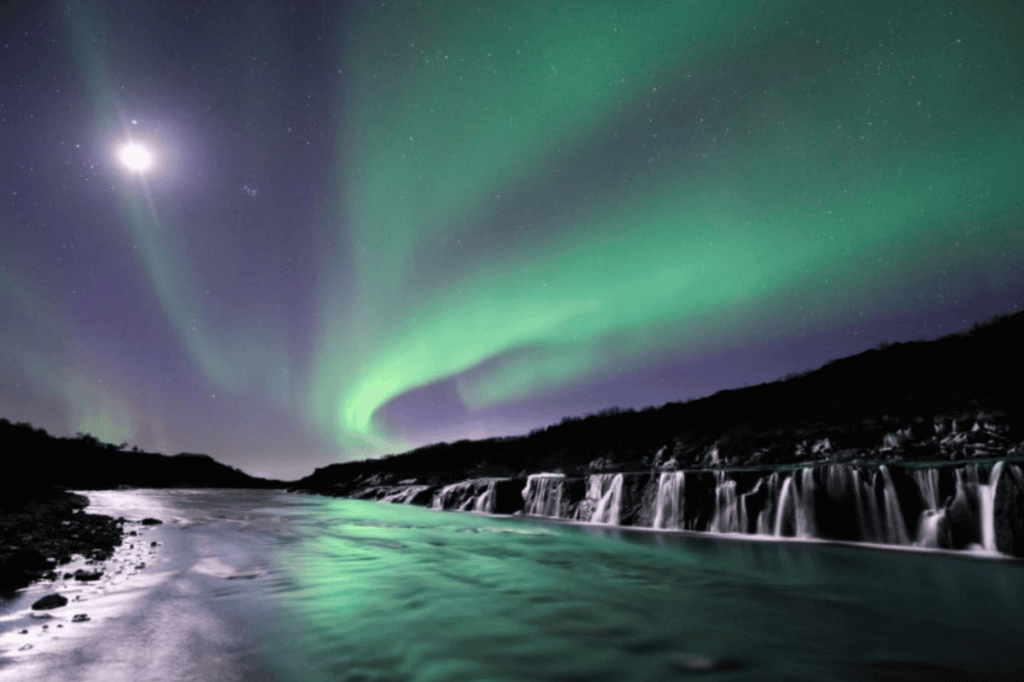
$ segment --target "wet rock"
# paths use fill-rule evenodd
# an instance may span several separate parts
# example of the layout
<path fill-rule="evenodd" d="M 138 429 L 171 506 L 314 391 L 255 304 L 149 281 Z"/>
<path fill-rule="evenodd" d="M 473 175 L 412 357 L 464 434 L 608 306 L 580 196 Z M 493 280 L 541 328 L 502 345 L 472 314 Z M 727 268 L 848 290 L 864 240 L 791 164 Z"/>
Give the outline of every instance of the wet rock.
<path fill-rule="evenodd" d="M 68 599 L 62 595 L 55 593 L 53 594 L 47 595 L 34 602 L 31 607 L 34 610 L 43 610 L 57 608 L 64 606 L 68 603 Z"/>
<path fill-rule="evenodd" d="M 151 541 L 150 547 L 154 547 L 158 546 L 158 542 L 154 541 L 152 543 Z"/>
<path fill-rule="evenodd" d="M 77 614 L 72 617 L 72 622 L 76 623 L 89 621 L 90 619 L 88 615 L 83 613 L 84 614 Z"/>
<path fill-rule="evenodd" d="M 1007 465 L 1000 478 L 995 498 L 995 507 L 994 511 L 996 542 L 997 551 L 1013 556 L 1024 557 L 1024 475 L 1017 465 Z"/>
<path fill-rule="evenodd" d="M 142 519 L 141 524 L 146 526 L 159 525 L 163 523 L 163 521 L 152 517 L 149 517 Z"/>
<path fill-rule="evenodd" d="M 103 571 L 98 571 L 88 572 L 83 569 L 79 569 L 74 573 L 74 578 L 76 581 L 89 582 L 99 580 L 103 575 Z"/>

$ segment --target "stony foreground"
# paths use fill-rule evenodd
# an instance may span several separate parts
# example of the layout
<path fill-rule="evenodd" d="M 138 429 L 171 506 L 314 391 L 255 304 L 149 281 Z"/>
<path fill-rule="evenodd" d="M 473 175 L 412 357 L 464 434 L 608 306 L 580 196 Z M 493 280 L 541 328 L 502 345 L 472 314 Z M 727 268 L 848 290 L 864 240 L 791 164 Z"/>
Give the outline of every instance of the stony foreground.
<path fill-rule="evenodd" d="M 0 595 L 9 594 L 39 579 L 57 577 L 57 566 L 68 563 L 76 553 L 92 561 L 105 561 L 122 542 L 124 520 L 101 515 L 84 513 L 84 509 L 89 503 L 88 498 L 57 488 L 24 489 L 0 491 Z"/>

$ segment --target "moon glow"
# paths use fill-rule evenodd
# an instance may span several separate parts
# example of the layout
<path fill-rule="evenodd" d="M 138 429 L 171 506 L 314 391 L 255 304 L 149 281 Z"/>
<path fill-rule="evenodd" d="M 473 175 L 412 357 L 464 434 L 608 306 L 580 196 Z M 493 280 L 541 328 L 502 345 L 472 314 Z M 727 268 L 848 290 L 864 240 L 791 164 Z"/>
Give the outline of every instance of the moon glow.
<path fill-rule="evenodd" d="M 154 159 L 152 153 L 145 147 L 137 143 L 132 142 L 126 144 L 121 147 L 118 153 L 118 158 L 123 165 L 130 170 L 137 173 L 142 173 L 148 170 L 152 167 Z"/>

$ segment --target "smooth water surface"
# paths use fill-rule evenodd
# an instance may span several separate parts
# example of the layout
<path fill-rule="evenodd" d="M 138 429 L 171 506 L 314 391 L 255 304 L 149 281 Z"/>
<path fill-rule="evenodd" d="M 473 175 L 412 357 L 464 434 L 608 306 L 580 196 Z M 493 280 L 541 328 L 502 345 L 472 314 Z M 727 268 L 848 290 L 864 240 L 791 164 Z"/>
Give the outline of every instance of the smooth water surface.
<path fill-rule="evenodd" d="M 93 621 L 94 635 L 33 657 L 4 654 L 0 676 L 59 674 L 62 679 L 417 680 L 671 680 L 692 677 L 726 680 L 843 680 L 1024 679 L 1021 615 L 1024 604 L 1024 567 L 1015 563 L 950 556 L 877 551 L 809 543 L 744 541 L 551 523 L 528 519 L 433 511 L 417 507 L 259 491 L 136 491 L 92 493 L 93 510 L 136 518 L 157 510 L 168 523 L 156 531 L 164 544 L 149 570 L 152 581 L 124 613 Z"/>

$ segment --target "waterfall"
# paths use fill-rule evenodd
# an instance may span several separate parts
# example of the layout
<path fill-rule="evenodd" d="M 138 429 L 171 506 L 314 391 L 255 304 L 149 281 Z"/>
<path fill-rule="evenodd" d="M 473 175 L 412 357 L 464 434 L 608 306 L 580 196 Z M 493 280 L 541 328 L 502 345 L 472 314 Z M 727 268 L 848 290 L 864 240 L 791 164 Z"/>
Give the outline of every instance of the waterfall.
<path fill-rule="evenodd" d="M 882 476 L 884 485 L 883 492 L 885 518 L 886 542 L 890 544 L 907 545 L 909 541 L 899 502 L 888 468 L 884 465 L 880 465 L 879 470 Z"/>
<path fill-rule="evenodd" d="M 767 494 L 765 504 L 758 516 L 757 523 L 756 533 L 760 535 L 774 535 L 775 521 L 780 495 L 779 473 L 772 473 L 767 480 Z"/>
<path fill-rule="evenodd" d="M 474 498 L 473 503 L 473 511 L 480 512 L 493 512 L 494 506 L 494 493 L 496 485 L 496 481 L 492 480 L 487 483 L 486 490 L 482 493 Z"/>
<path fill-rule="evenodd" d="M 777 505 L 776 516 L 772 534 L 780 538 L 783 534 L 783 524 L 786 512 L 792 497 L 792 489 L 794 485 L 794 474 L 790 474 L 783 482 Z"/>
<path fill-rule="evenodd" d="M 939 473 L 937 469 L 932 468 L 930 469 L 918 469 L 914 471 L 913 476 L 917 484 L 918 488 L 927 510 L 937 510 L 939 506 Z"/>
<path fill-rule="evenodd" d="M 593 485 L 600 493 L 596 508 L 590 518 L 590 522 L 603 524 L 618 525 L 620 520 L 621 498 L 623 475 L 619 474 L 606 474 L 590 475 L 588 482 L 588 487 Z"/>
<path fill-rule="evenodd" d="M 745 496 L 737 496 L 737 481 L 726 479 L 726 473 L 718 470 L 715 474 L 716 484 L 716 509 L 711 523 L 710 530 L 717 533 L 747 533 L 747 519 L 745 503 Z"/>
<path fill-rule="evenodd" d="M 472 479 L 445 486 L 435 493 L 430 505 L 431 509 L 487 512 L 493 512 L 494 492 L 497 479 Z"/>
<path fill-rule="evenodd" d="M 991 468 L 988 485 L 979 485 L 979 512 L 981 528 L 982 545 L 985 550 L 991 552 L 998 552 L 996 544 L 994 513 L 995 509 L 995 499 L 999 481 L 1005 462 L 999 461 Z"/>
<path fill-rule="evenodd" d="M 524 501 L 524 514 L 553 517 L 561 517 L 561 503 L 564 479 L 564 474 L 540 473 L 528 475 L 527 484 L 522 493 Z"/>
<path fill-rule="evenodd" d="M 933 548 L 939 547 L 939 529 L 945 521 L 945 509 L 939 510 L 939 473 L 937 469 L 932 468 L 928 469 L 917 469 L 912 473 L 925 507 L 919 518 L 915 544 L 920 547 Z"/>
<path fill-rule="evenodd" d="M 796 472 L 789 475 L 782 484 L 774 510 L 775 514 L 774 521 L 770 534 L 779 537 L 786 535 L 789 528 L 788 520 L 792 523 L 794 537 L 807 538 L 815 537 L 816 529 L 814 504 L 816 487 L 813 475 L 813 468 L 807 467 L 800 472 L 800 481 L 798 485 Z M 772 505 L 767 505 L 757 520 L 760 534 L 765 513 Z M 769 481 L 769 493 L 773 492 Z"/>
<path fill-rule="evenodd" d="M 813 475 L 814 471 L 812 467 L 805 467 L 801 473 L 801 486 L 798 505 L 796 511 L 797 537 L 810 538 L 816 536 L 815 510 L 815 483 Z"/>
<path fill-rule="evenodd" d="M 399 490 L 390 492 L 383 497 L 380 501 L 395 503 L 406 504 L 410 504 L 415 496 L 419 493 L 429 488 L 429 486 L 423 485 L 412 485 Z"/>
<path fill-rule="evenodd" d="M 445 486 L 435 493 L 432 499 L 431 506 L 432 509 L 441 510 L 454 508 L 459 509 L 459 501 L 460 493 L 462 493 L 471 487 L 474 481 L 464 481 Z"/>
<path fill-rule="evenodd" d="M 990 468 L 985 464 L 951 465 L 945 473 L 942 466 L 835 464 L 759 474 L 720 470 L 702 473 L 690 481 L 690 512 L 686 512 L 686 471 L 659 472 L 656 496 L 653 489 L 640 496 L 655 507 L 635 516 L 659 530 L 702 530 L 713 533 L 821 539 L 949 549 L 967 548 L 988 553 L 1011 552 L 1020 554 L 1020 537 L 997 537 L 997 532 L 1019 534 L 1018 517 L 1024 478 L 1020 465 L 998 460 Z M 572 519 L 596 524 L 617 525 L 634 523 L 632 514 L 623 519 L 623 508 L 633 491 L 655 483 L 646 472 L 590 474 L 583 480 L 555 473 L 530 474 L 524 487 L 522 514 Z M 499 499 L 502 479 L 480 478 L 447 485 L 433 493 L 432 508 L 493 513 L 496 504 L 509 505 Z M 413 484 L 367 487 L 365 497 L 408 504 L 431 487 Z M 955 494 L 942 501 L 940 484 L 948 474 L 955 475 Z M 693 485 L 714 485 L 693 498 Z M 922 510 L 914 519 L 905 510 Z"/>
<path fill-rule="evenodd" d="M 660 473 L 653 525 L 654 529 L 683 529 L 685 524 L 684 511 L 684 498 L 685 472 L 680 471 Z"/>
<path fill-rule="evenodd" d="M 919 520 L 917 538 L 915 545 L 927 548 L 938 548 L 940 545 L 938 536 L 940 527 L 945 521 L 945 509 L 941 510 L 924 510 Z"/>

